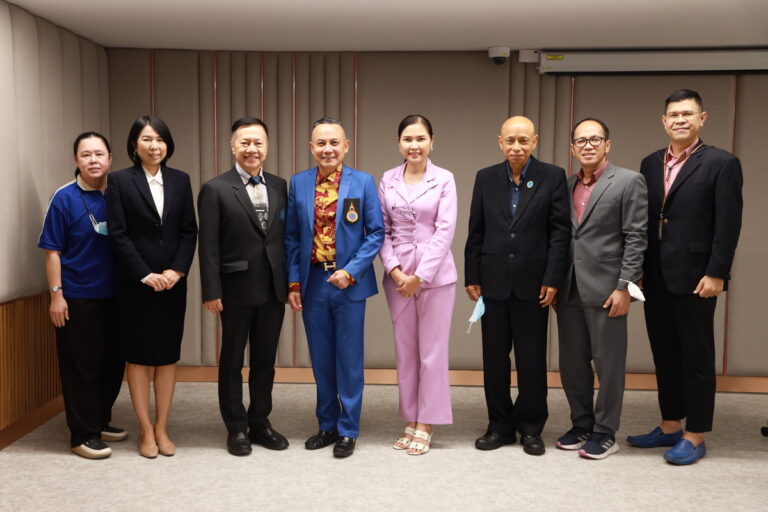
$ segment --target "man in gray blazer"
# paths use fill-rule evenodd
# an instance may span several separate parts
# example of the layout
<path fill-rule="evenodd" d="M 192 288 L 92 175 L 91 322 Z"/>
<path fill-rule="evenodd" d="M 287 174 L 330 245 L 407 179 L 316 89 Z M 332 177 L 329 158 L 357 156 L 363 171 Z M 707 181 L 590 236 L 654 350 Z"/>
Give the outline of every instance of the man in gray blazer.
<path fill-rule="evenodd" d="M 571 411 L 572 428 L 557 441 L 556 447 L 567 450 L 578 450 L 581 456 L 593 459 L 602 459 L 619 450 L 614 436 L 619 427 L 625 381 L 625 363 L 627 347 L 627 316 L 631 299 L 627 287 L 641 279 L 643 255 L 647 245 L 647 189 L 644 177 L 636 172 L 615 166 L 605 158 L 611 147 L 608 127 L 602 120 L 587 118 L 576 124 L 572 132 L 571 152 L 581 165 L 580 172 L 568 178 L 568 191 L 570 200 L 572 240 L 567 277 L 558 296 L 557 313 L 560 353 L 560 374 Z M 591 362 L 593 361 L 601 385 L 593 405 L 594 377 Z"/>

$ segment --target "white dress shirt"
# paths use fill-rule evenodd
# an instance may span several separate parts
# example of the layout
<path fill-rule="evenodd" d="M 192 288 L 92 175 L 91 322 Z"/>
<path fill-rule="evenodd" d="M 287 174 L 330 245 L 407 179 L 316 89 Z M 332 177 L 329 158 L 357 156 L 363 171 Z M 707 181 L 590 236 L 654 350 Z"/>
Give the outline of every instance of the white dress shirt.
<path fill-rule="evenodd" d="M 142 168 L 145 174 L 153 200 L 162 224 L 162 219 L 164 203 L 164 195 L 162 169 L 158 169 L 157 173 L 153 177 L 142 165 Z"/>

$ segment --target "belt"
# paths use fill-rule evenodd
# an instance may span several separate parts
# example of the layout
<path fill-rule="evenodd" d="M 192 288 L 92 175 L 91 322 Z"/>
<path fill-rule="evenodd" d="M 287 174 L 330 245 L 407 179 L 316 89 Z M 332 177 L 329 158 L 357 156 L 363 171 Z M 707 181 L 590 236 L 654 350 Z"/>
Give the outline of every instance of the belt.
<path fill-rule="evenodd" d="M 311 263 L 313 267 L 318 268 L 325 271 L 332 271 L 336 270 L 336 261 L 324 261 L 322 262 Z"/>

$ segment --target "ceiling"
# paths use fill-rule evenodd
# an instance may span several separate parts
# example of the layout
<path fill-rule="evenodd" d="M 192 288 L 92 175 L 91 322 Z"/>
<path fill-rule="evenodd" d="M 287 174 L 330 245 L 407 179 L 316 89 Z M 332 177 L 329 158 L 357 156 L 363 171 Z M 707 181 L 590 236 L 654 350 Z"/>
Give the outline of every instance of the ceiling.
<path fill-rule="evenodd" d="M 523 2 L 514 0 L 299 0 L 89 0 L 9 0 L 14 4 L 106 47 L 120 47 L 286 51 L 439 51 L 480 50 L 492 46 L 507 46 L 513 49 L 621 49 L 752 47 L 768 47 L 768 1 L 764 0 L 528 0 Z"/>

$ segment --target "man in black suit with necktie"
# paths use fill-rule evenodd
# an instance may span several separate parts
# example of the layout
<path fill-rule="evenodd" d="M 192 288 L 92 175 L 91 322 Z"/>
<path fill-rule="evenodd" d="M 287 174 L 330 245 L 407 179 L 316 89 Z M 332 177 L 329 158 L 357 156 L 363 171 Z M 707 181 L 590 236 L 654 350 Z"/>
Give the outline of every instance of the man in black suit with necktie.
<path fill-rule="evenodd" d="M 465 285 L 470 299 L 477 300 L 482 296 L 486 309 L 482 321 L 484 384 L 489 420 L 487 432 L 475 441 L 476 449 L 491 450 L 516 441 L 516 432 L 520 433 L 524 451 L 531 455 L 543 455 L 545 447 L 540 435 L 548 415 L 546 361 L 548 310 L 565 276 L 570 240 L 570 221 L 565 172 L 562 168 L 539 161 L 531 155 L 538 141 L 534 125 L 528 118 L 518 116 L 508 119 L 502 126 L 498 141 L 506 159 L 502 163 L 477 171 L 470 211 L 468 237 L 465 249 Z M 515 354 L 519 393 L 514 405 L 510 396 L 511 349 Z"/>
<path fill-rule="evenodd" d="M 287 188 L 285 180 L 262 170 L 269 144 L 267 127 L 259 118 L 243 117 L 232 125 L 231 148 L 236 164 L 228 171 L 203 184 L 198 199 L 200 221 L 199 250 L 203 304 L 206 310 L 221 316 L 222 342 L 219 365 L 219 403 L 222 416 L 228 430 L 227 447 L 232 455 L 247 455 L 251 453 L 251 442 L 276 450 L 288 448 L 288 440 L 272 428 L 268 418 L 272 407 L 271 394 L 274 376 L 274 366 L 287 295 L 284 248 L 283 244 Z M 249 406 L 247 412 L 242 402 L 242 370 L 245 346 L 250 341 Z"/>
<path fill-rule="evenodd" d="M 696 462 L 706 454 L 704 434 L 712 430 L 716 386 L 715 363 L 714 319 L 717 296 L 726 289 L 741 227 L 743 175 L 739 159 L 731 153 L 704 143 L 698 135 L 708 117 L 699 94 L 693 90 L 684 89 L 673 92 L 666 100 L 662 123 L 670 141 L 669 146 L 651 154 L 642 161 L 640 171 L 646 179 L 648 187 L 648 245 L 644 262 L 645 313 L 647 330 L 656 369 L 659 402 L 662 420 L 660 425 L 647 434 L 628 437 L 628 443 L 638 447 L 673 447 L 664 453 L 665 460 L 675 465 L 688 465 Z"/>

